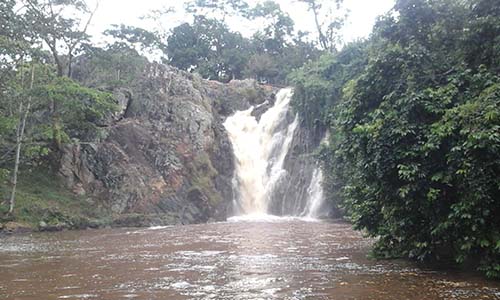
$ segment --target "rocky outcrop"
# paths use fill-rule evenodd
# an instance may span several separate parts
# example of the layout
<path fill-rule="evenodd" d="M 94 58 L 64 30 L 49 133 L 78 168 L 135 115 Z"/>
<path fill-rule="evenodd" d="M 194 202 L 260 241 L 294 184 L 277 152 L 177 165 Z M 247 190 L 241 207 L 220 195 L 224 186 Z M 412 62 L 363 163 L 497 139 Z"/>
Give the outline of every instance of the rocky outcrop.
<path fill-rule="evenodd" d="M 116 215 L 153 215 L 162 217 L 148 218 L 157 223 L 193 223 L 225 219 L 233 194 L 231 182 L 233 176 L 234 166 L 232 147 L 222 124 L 225 118 L 236 110 L 240 110 L 272 100 L 275 92 L 272 88 L 261 86 L 252 80 L 234 81 L 227 84 L 204 80 L 195 75 L 159 64 L 149 64 L 141 75 L 131 86 L 115 88 L 114 92 L 121 108 L 119 113 L 109 117 L 100 141 L 70 145 L 65 148 L 60 170 L 60 174 L 75 193 L 88 195 L 98 205 Z"/>
<path fill-rule="evenodd" d="M 310 186 L 313 175 L 314 169 L 318 167 L 317 160 L 315 156 L 319 146 L 325 134 L 324 128 L 309 129 L 302 124 L 296 128 L 293 138 L 292 143 L 285 159 L 283 167 L 286 171 L 286 176 L 283 181 L 274 192 L 270 206 L 270 210 L 272 214 L 281 215 L 301 215 L 305 210 L 308 198 L 310 195 L 308 189 Z M 330 207 L 322 207 L 322 214 L 326 216 L 330 214 Z"/>

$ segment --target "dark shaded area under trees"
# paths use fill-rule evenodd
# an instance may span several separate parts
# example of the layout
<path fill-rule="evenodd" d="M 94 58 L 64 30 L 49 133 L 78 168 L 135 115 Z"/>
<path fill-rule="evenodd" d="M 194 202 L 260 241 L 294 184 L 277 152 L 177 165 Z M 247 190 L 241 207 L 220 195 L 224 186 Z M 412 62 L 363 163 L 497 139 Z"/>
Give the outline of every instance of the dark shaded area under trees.
<path fill-rule="evenodd" d="M 380 257 L 407 257 L 419 260 L 454 260 L 458 263 L 479 262 L 479 269 L 490 277 L 500 277 L 500 112 L 500 8 L 495 0 L 444 1 L 418 0 L 398 0 L 393 11 L 379 19 L 369 40 L 349 44 L 335 55 L 328 54 L 291 75 L 291 79 L 296 88 L 293 106 L 302 115 L 304 126 L 329 128 L 331 143 L 320 150 L 319 157 L 324 162 L 328 199 L 360 230 L 365 230 L 370 236 L 379 237 L 374 253 Z"/>

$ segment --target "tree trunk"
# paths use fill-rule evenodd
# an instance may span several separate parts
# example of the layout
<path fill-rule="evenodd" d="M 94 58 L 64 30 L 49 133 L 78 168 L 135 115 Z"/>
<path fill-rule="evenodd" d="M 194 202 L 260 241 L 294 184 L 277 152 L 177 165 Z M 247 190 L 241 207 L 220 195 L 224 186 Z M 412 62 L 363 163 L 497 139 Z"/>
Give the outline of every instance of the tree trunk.
<path fill-rule="evenodd" d="M 23 139 L 26 125 L 26 121 L 30 110 L 31 104 L 31 94 L 28 98 L 28 102 L 25 110 L 23 115 L 23 103 L 21 100 L 19 111 L 20 109 L 20 118 L 17 130 L 16 139 L 16 151 L 14 169 L 12 181 L 12 190 L 9 203 L 9 214 L 13 214 L 15 203 L 15 198 L 17 186 L 19 166 L 20 164 L 20 156 L 22 144 Z M 34 65 L 32 65 L 31 71 L 31 75 L 30 90 L 34 89 L 33 88 L 34 78 Z"/>
<path fill-rule="evenodd" d="M 54 40 L 52 45 L 49 41 L 46 41 L 47 45 L 48 44 L 55 62 L 57 69 L 57 73 L 58 77 L 63 77 L 64 75 L 64 65 L 58 53 L 57 46 L 57 42 L 58 41 Z"/>
<path fill-rule="evenodd" d="M 72 78 L 72 73 L 73 73 L 72 69 L 73 57 L 72 53 L 70 51 L 68 58 L 68 72 L 67 76 L 68 78 Z"/>
<path fill-rule="evenodd" d="M 313 12 L 314 16 L 315 24 L 318 32 L 319 40 L 320 45 L 322 46 L 324 50 L 328 50 L 328 43 L 326 38 L 322 30 L 321 25 L 319 22 L 318 16 L 319 12 L 318 13 L 318 8 L 315 1 L 311 1 L 313 2 L 310 2 L 311 8 Z"/>
<path fill-rule="evenodd" d="M 21 135 L 22 123 L 23 103 L 24 102 L 20 101 L 19 108 L 19 120 L 16 131 L 16 145 L 15 160 L 14 169 L 12 177 L 12 189 L 9 202 L 9 214 L 12 214 L 14 209 L 15 201 L 15 197 L 17 185 L 17 178 L 19 166 L 20 157 L 21 143 L 20 137 Z"/>

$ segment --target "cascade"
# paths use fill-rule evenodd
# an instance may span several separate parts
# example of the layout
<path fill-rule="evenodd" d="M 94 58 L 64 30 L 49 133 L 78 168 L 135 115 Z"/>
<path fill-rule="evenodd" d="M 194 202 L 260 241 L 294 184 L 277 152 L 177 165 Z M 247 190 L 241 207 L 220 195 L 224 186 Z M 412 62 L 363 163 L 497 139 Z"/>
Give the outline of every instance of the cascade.
<path fill-rule="evenodd" d="M 323 204 L 324 200 L 323 185 L 323 172 L 320 166 L 318 164 L 314 170 L 310 184 L 307 190 L 308 197 L 306 206 L 304 210 L 301 215 L 308 218 L 319 218 L 325 216 L 324 212 L 322 213 Z M 321 141 L 321 144 L 328 145 L 329 143 L 329 132 L 327 131 L 325 135 Z"/>
<path fill-rule="evenodd" d="M 291 88 L 281 89 L 277 94 L 274 105 L 263 114 L 259 121 L 252 115 L 253 107 L 244 111 L 239 111 L 225 121 L 224 125 L 228 132 L 232 143 L 236 160 L 236 168 L 233 183 L 235 190 L 235 206 L 237 214 L 267 214 L 270 201 L 274 190 L 286 176 L 286 172 L 283 167 L 284 161 L 290 147 L 294 133 L 298 125 L 298 116 L 296 115 L 290 121 L 289 104 L 293 93 Z"/>
<path fill-rule="evenodd" d="M 308 195 L 307 204 L 304 210 L 301 215 L 308 218 L 317 218 L 321 216 L 321 208 L 323 201 L 323 189 L 322 185 L 323 177 L 323 173 L 320 167 L 318 165 L 314 170 L 310 184 L 307 190 Z"/>

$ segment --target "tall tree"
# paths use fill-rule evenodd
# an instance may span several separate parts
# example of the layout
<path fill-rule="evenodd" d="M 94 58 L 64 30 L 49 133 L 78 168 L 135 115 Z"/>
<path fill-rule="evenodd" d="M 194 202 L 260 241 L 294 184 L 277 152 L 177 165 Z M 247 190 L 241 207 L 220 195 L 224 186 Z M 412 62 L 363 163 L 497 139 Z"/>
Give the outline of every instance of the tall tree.
<path fill-rule="evenodd" d="M 112 28 L 104 31 L 104 34 L 113 38 L 121 43 L 125 43 L 127 45 L 131 48 L 140 51 L 146 51 L 152 53 L 157 50 L 159 50 L 164 53 L 166 51 L 166 47 L 161 41 L 161 36 L 157 33 L 138 27 L 121 24 L 122 25 L 112 25 Z"/>
<path fill-rule="evenodd" d="M 20 161 L 22 144 L 24 139 L 25 132 L 27 119 L 30 112 L 32 101 L 32 97 L 31 92 L 33 88 L 35 72 L 35 66 L 36 65 L 32 64 L 31 69 L 31 73 L 29 87 L 29 95 L 26 101 L 23 99 L 19 99 L 19 118 L 16 131 L 16 145 L 14 165 L 14 169 L 12 175 L 12 188 L 10 197 L 9 202 L 9 214 L 12 214 L 14 209 L 15 203 L 15 199 Z M 24 89 L 22 81 L 21 83 L 21 88 Z"/>
<path fill-rule="evenodd" d="M 185 70 L 197 72 L 206 78 L 223 81 L 227 81 L 234 78 L 241 78 L 243 69 L 246 63 L 246 51 L 249 50 L 245 40 L 239 33 L 231 32 L 225 24 L 214 19 L 210 19 L 202 16 L 196 16 L 192 25 L 188 23 L 184 23 L 173 29 L 171 36 L 169 36 L 167 46 L 167 51 L 169 63 L 176 67 Z"/>
<path fill-rule="evenodd" d="M 307 6 L 309 11 L 312 12 L 318 37 L 318 42 L 321 48 L 324 50 L 332 52 L 336 51 L 337 45 L 339 41 L 339 30 L 342 26 L 346 17 L 345 13 L 342 9 L 343 0 L 296 0 L 299 2 L 305 3 Z"/>
<path fill-rule="evenodd" d="M 22 0 L 26 10 L 23 16 L 27 26 L 50 50 L 57 68 L 57 72 L 58 76 L 66 76 L 71 77 L 73 59 L 80 49 L 81 44 L 89 41 L 89 36 L 87 32 L 88 27 L 98 7 L 98 4 L 92 11 L 88 6 L 84 0 Z M 76 14 L 71 13 L 76 10 Z"/>
<path fill-rule="evenodd" d="M 262 33 L 258 33 L 254 35 L 254 39 L 262 42 L 263 51 L 272 55 L 277 55 L 282 54 L 284 50 L 292 39 L 295 24 L 292 18 L 285 12 L 281 9 L 280 5 L 273 1 L 266 1 L 262 3 L 259 3 L 249 11 L 249 17 L 254 20 L 261 20 L 265 27 Z"/>
<path fill-rule="evenodd" d="M 24 19 L 16 12 L 16 0 L 7 0 L 0 2 L 0 85 L 0 91 L 5 88 L 5 84 L 9 82 L 8 77 L 14 75 L 17 68 L 22 64 L 24 59 L 30 54 L 34 46 L 33 33 L 29 31 L 25 25 Z"/>

